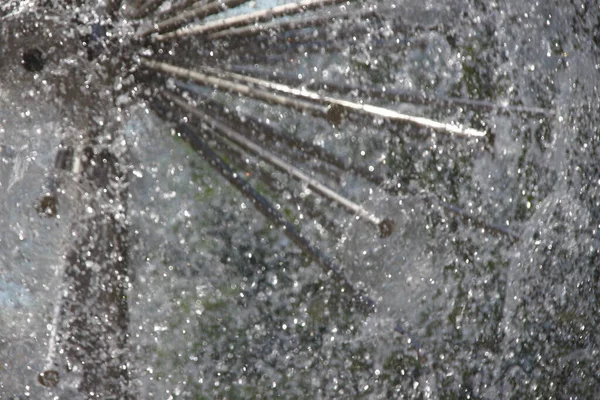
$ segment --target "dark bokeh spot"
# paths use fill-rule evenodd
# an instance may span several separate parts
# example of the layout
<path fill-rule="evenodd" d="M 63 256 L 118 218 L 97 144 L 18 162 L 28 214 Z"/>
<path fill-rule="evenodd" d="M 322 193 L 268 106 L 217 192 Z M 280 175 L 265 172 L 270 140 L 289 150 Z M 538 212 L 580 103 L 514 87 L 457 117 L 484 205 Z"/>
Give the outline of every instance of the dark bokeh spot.
<path fill-rule="evenodd" d="M 38 375 L 38 380 L 41 385 L 48 387 L 54 387 L 58 384 L 59 380 L 59 375 L 58 371 L 54 370 L 48 370 L 44 371 Z"/>
<path fill-rule="evenodd" d="M 57 216 L 58 206 L 58 201 L 56 196 L 52 194 L 47 194 L 41 198 L 39 202 L 36 207 L 36 210 L 40 216 L 48 217 L 51 218 Z"/>
<path fill-rule="evenodd" d="M 44 67 L 45 63 L 45 58 L 41 50 L 37 48 L 33 48 L 27 50 L 23 53 L 22 64 L 25 69 L 30 72 L 37 72 L 41 71 Z"/>
<path fill-rule="evenodd" d="M 390 219 L 387 218 L 382 221 L 381 221 L 379 225 L 380 237 L 383 238 L 389 237 L 394 231 L 395 225 L 394 221 Z"/>
<path fill-rule="evenodd" d="M 336 126 L 340 125 L 343 120 L 345 116 L 345 111 L 343 107 L 343 106 L 337 104 L 333 104 L 328 106 L 326 115 L 326 119 L 335 126 Z"/>

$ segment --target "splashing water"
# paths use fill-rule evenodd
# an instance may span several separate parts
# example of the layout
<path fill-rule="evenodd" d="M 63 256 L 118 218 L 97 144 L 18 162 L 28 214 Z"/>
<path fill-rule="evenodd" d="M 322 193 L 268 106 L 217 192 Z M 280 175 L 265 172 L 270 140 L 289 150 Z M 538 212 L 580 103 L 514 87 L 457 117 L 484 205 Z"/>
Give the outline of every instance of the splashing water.
<path fill-rule="evenodd" d="M 102 42 L 107 49 L 63 47 L 33 82 L 21 69 L 7 80 L 7 60 L 21 60 L 21 45 L 13 44 L 0 48 L 0 192 L 2 197 L 0 255 L 0 397 L 45 396 L 51 390 L 36 383 L 57 328 L 53 318 L 62 294 L 64 252 L 82 183 L 64 179 L 56 218 L 41 218 L 35 207 L 48 185 L 58 146 L 77 137 L 96 116 L 118 124 L 128 145 L 129 317 L 128 369 L 132 395 L 142 398 L 264 397 L 373 398 L 510 398 L 591 397 L 600 389 L 598 357 L 598 155 L 599 9 L 593 3 L 457 2 L 402 2 L 388 15 L 348 4 L 256 23 L 269 28 L 248 40 L 245 25 L 205 31 L 203 39 L 170 36 L 195 24 L 156 31 L 150 20 L 165 21 L 170 6 L 188 2 L 166 2 L 154 9 L 150 0 L 147 17 L 121 18 L 136 6 L 125 1 L 108 31 L 120 40 Z M 355 203 L 360 211 L 346 212 L 342 203 L 315 195 L 319 188 L 307 180 L 300 182 L 275 169 L 259 155 L 220 137 L 200 136 L 257 189 L 315 246 L 343 268 L 339 276 L 308 261 L 316 256 L 295 249 L 294 240 L 275 229 L 278 224 L 254 211 L 253 201 L 232 188 L 180 138 L 186 126 L 202 126 L 197 115 L 173 102 L 177 99 L 231 127 Z M 395 123 L 399 113 L 486 133 L 485 137 L 462 138 L 425 125 Z M 65 95 L 89 84 L 94 87 L 115 89 L 102 105 L 86 99 L 74 109 Z M 365 317 L 340 291 L 364 290 L 379 306 Z M 205 21 L 224 21 L 275 5 L 258 3 L 218 13 Z M 83 35 L 102 13 L 84 4 L 79 34 L 51 25 L 43 29 Z M 305 21 L 328 13 L 364 13 L 350 21 L 335 16 L 321 25 Z M 331 152 L 343 162 L 343 168 L 334 167 L 311 144 Z M 270 130 L 304 140 L 299 145 L 268 137 Z M 373 221 L 394 220 L 393 230 L 385 235 L 369 222 Z M 8 33 L 7 15 L 0 22 L 2 40 Z M 197 134 L 221 133 L 214 123 Z M 277 25 L 296 18 L 306 25 Z M 338 278 L 347 277 L 351 290 Z M 271 99 L 284 96 L 286 104 Z"/>

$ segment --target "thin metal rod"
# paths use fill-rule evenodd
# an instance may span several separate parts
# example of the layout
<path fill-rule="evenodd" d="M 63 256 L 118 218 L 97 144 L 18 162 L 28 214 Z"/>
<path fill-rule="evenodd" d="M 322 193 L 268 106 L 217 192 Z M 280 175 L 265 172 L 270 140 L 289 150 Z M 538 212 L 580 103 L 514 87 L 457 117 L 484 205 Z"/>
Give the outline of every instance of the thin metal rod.
<path fill-rule="evenodd" d="M 277 226 L 282 227 L 285 235 L 316 263 L 341 286 L 341 292 L 351 295 L 357 310 L 364 314 L 368 314 L 375 310 L 377 303 L 361 289 L 357 289 L 343 273 L 342 268 L 310 243 L 271 203 L 238 174 L 221 158 L 212 150 L 200 136 L 200 132 L 194 129 L 188 124 L 178 123 L 177 130 L 190 145 L 203 156 L 210 166 L 214 169 L 247 198 L 252 201 L 256 208 L 269 220 Z M 424 363 L 427 355 L 423 350 L 419 341 L 398 323 L 393 330 L 408 338 L 410 346 L 416 351 L 419 362 Z M 156 113 L 167 118 L 172 118 L 165 105 L 155 100 L 150 104 Z M 211 130 L 204 124 L 204 134 Z"/>
<path fill-rule="evenodd" d="M 228 90 L 246 96 L 254 98 L 276 105 L 288 107 L 303 112 L 307 112 L 318 117 L 329 119 L 330 108 L 326 106 L 313 103 L 308 101 L 300 100 L 272 93 L 249 86 L 233 82 L 187 69 L 175 66 L 165 63 L 143 59 L 139 62 L 147 67 L 170 75 L 195 82 L 202 85 L 213 86 L 224 90 Z"/>
<path fill-rule="evenodd" d="M 170 101 L 194 116 L 247 151 L 251 152 L 270 164 L 307 185 L 311 189 L 328 199 L 338 204 L 350 212 L 370 223 L 379 229 L 384 220 L 363 208 L 363 207 L 344 197 L 315 179 L 309 176 L 299 169 L 291 165 L 284 160 L 260 146 L 249 140 L 228 126 L 198 109 L 190 106 L 186 101 L 168 93 L 162 94 Z"/>
<path fill-rule="evenodd" d="M 502 112 L 511 112 L 528 114 L 553 115 L 555 111 L 544 108 L 536 107 L 518 106 L 507 104 L 500 104 L 489 101 L 451 97 L 426 95 L 419 93 L 383 87 L 379 88 L 375 85 L 371 87 L 352 85 L 339 81 L 307 79 L 298 79 L 296 75 L 279 70 L 277 71 L 269 70 L 255 66 L 231 65 L 231 71 L 246 75 L 248 74 L 265 78 L 275 78 L 292 85 L 303 85 L 314 90 L 327 89 L 342 94 L 358 92 L 358 97 L 363 98 L 369 97 L 374 98 L 381 98 L 393 101 L 423 105 L 429 105 L 441 107 L 456 106 L 462 106 L 487 111 L 496 110 Z"/>
<path fill-rule="evenodd" d="M 231 78 L 240 80 L 305 99 L 326 104 L 321 106 L 307 101 L 295 99 L 259 90 L 250 86 L 239 84 L 184 68 L 165 63 L 142 59 L 140 63 L 149 68 L 181 78 L 190 80 L 205 85 L 210 85 L 237 92 L 241 94 L 276 104 L 289 107 L 303 111 L 308 111 L 317 116 L 325 118 L 336 125 L 342 122 L 344 111 L 352 111 L 377 117 L 393 122 L 403 122 L 445 133 L 468 137 L 485 137 L 485 132 L 452 124 L 439 122 L 431 119 L 403 114 L 386 108 L 339 99 L 328 96 L 322 96 L 318 93 L 305 90 L 295 89 L 288 86 L 245 76 L 229 72 L 217 72 Z M 213 72 L 215 69 L 208 67 L 202 68 Z"/>
<path fill-rule="evenodd" d="M 274 143 L 287 143 L 291 149 L 295 148 L 305 150 L 304 143 L 312 147 L 312 144 L 275 131 L 272 127 L 261 123 L 250 117 L 246 117 L 243 121 L 227 112 L 222 105 L 209 99 L 203 99 L 200 105 L 204 110 L 212 115 L 218 115 L 237 128 L 244 136 L 250 136 L 255 140 L 260 140 L 261 144 L 265 144 L 265 139 Z M 238 169 L 252 168 L 257 175 L 258 179 L 274 191 L 281 192 L 281 188 L 275 184 L 273 177 L 257 164 L 249 164 L 244 162 L 245 157 L 239 147 L 218 135 L 212 138 L 217 144 L 215 148 L 226 153 L 228 157 L 238 161 Z M 326 230 L 339 237 L 342 233 L 337 225 L 331 220 L 309 200 L 309 196 L 299 197 L 291 191 L 292 200 L 290 200 L 296 207 L 301 207 L 308 216 L 318 221 Z M 302 151 L 295 152 L 312 159 L 312 154 Z M 187 115 L 180 111 L 176 115 L 181 118 Z M 178 109 L 172 107 L 171 111 L 175 113 Z M 330 172 L 337 172 L 339 171 L 328 171 L 325 173 L 329 176 Z M 339 178 L 338 172 L 335 177 Z"/>
<path fill-rule="evenodd" d="M 342 285 L 342 292 L 346 292 L 352 296 L 358 308 L 365 313 L 370 313 L 375 309 L 376 303 L 363 291 L 355 287 L 344 274 L 341 267 L 335 263 L 309 242 L 267 199 L 258 192 L 207 145 L 198 132 L 189 123 L 177 123 L 177 130 L 188 143 L 205 158 L 207 162 L 231 184 L 254 204 L 257 209 L 270 221 L 275 225 L 283 228 L 284 234 L 338 283 Z M 158 114 L 170 119 L 165 105 L 152 102 L 153 108 Z M 202 131 L 206 132 L 210 129 L 206 124 L 202 124 Z"/>
<path fill-rule="evenodd" d="M 304 0 L 297 3 L 290 3 L 274 7 L 266 10 L 262 10 L 238 16 L 231 17 L 180 29 L 175 31 L 155 36 L 155 39 L 160 41 L 175 38 L 197 35 L 201 35 L 230 28 L 262 22 L 268 21 L 282 16 L 298 14 L 310 10 L 330 5 L 346 2 L 350 0 Z"/>
<path fill-rule="evenodd" d="M 212 137 L 216 144 L 215 149 L 233 160 L 233 164 L 237 169 L 247 171 L 250 167 L 257 179 L 269 188 L 273 192 L 282 194 L 283 190 L 277 183 L 274 177 L 257 164 L 253 163 L 244 163 L 245 157 L 243 152 L 234 147 L 235 145 L 216 135 Z M 312 219 L 317 220 L 321 225 L 324 228 L 336 237 L 340 237 L 342 234 L 340 227 L 333 221 L 328 218 L 323 211 L 315 208 L 315 204 L 309 201 L 309 197 L 300 197 L 288 188 L 290 198 L 285 198 L 285 200 Z"/>
<path fill-rule="evenodd" d="M 275 142 L 285 143 L 294 148 L 306 150 L 318 159 L 349 173 L 353 173 L 371 183 L 382 188 L 388 193 L 394 195 L 400 192 L 415 196 L 425 196 L 425 200 L 440 207 L 446 211 L 471 223 L 476 226 L 486 229 L 493 233 L 509 237 L 513 241 L 520 241 L 520 235 L 516 232 L 496 224 L 490 223 L 455 205 L 440 201 L 429 193 L 420 193 L 416 190 L 404 187 L 399 188 L 385 183 L 385 178 L 379 176 L 362 166 L 357 166 L 344 162 L 334 154 L 321 147 L 289 135 L 285 135 L 249 116 L 245 115 L 243 119 L 225 111 L 221 105 L 209 99 L 203 99 L 203 103 L 208 103 L 209 112 L 220 116 L 243 131 L 244 135 L 257 138 L 263 134 Z M 182 87 L 187 90 L 194 90 L 189 84 Z M 380 224 L 380 234 L 383 228 Z"/>
<path fill-rule="evenodd" d="M 253 25 L 255 24 L 215 32 L 208 35 L 208 39 L 213 40 L 228 37 L 232 37 L 241 36 L 245 38 L 273 30 L 280 32 L 293 30 L 302 28 L 323 26 L 340 19 L 364 19 L 382 13 L 382 10 L 374 9 L 369 9 L 351 13 L 346 11 L 331 13 L 324 15 L 313 16 L 306 18 L 291 20 L 279 20 L 265 24 Z"/>
<path fill-rule="evenodd" d="M 247 136 L 252 136 L 255 140 L 264 141 L 265 138 L 274 143 L 284 143 L 288 145 L 290 149 L 299 151 L 308 158 L 323 161 L 337 168 L 344 170 L 352 170 L 352 166 L 333 153 L 306 140 L 287 134 L 283 133 L 272 126 L 268 125 L 249 115 L 244 115 L 243 119 L 239 117 L 236 113 L 229 112 L 223 105 L 205 96 L 199 90 L 197 85 L 176 81 L 175 84 L 179 88 L 193 93 L 200 97 L 200 105 L 212 115 L 218 115 L 221 120 L 225 120 L 235 126 Z"/>
<path fill-rule="evenodd" d="M 286 135 L 276 130 L 269 126 L 249 117 L 242 120 L 226 113 L 220 108 L 208 100 L 203 100 L 202 104 L 198 104 L 205 112 L 220 121 L 232 127 L 240 134 L 265 148 L 282 156 L 283 154 L 292 159 L 288 164 L 296 162 L 298 163 L 311 162 L 311 165 L 306 166 L 311 172 L 311 177 L 316 172 L 329 179 L 329 186 L 341 185 L 342 177 L 340 173 L 340 167 L 320 157 L 311 151 L 309 147 L 313 147 L 323 150 L 324 149 L 306 141 L 296 138 L 291 135 Z M 338 165 L 343 165 L 341 159 L 337 158 L 339 162 Z M 278 146 L 283 143 L 288 146 Z M 308 144 L 306 148 L 302 143 Z M 314 161 L 317 161 L 316 166 Z M 334 158 L 338 156 L 333 155 Z"/>
<path fill-rule="evenodd" d="M 462 218 L 466 221 L 468 221 L 479 227 L 490 230 L 491 232 L 505 236 L 516 242 L 520 241 L 521 237 L 518 233 L 500 225 L 494 224 L 489 223 L 477 217 L 465 210 L 455 206 L 451 204 L 444 203 L 437 201 L 438 204 L 445 210 Z"/>
<path fill-rule="evenodd" d="M 263 140 L 263 136 L 274 143 L 285 143 L 291 149 L 297 149 L 306 158 L 313 159 L 317 159 L 346 172 L 354 173 L 362 178 L 367 180 L 376 185 L 380 185 L 384 182 L 384 178 L 373 173 L 363 166 L 353 165 L 343 160 L 335 154 L 322 147 L 292 135 L 284 134 L 271 126 L 267 125 L 252 117 L 247 115 L 242 119 L 233 113 L 227 112 L 222 105 L 208 98 L 202 97 L 202 101 L 205 109 L 212 115 L 217 115 L 239 129 L 246 136 L 252 137 L 256 140 Z M 185 85 L 184 88 L 190 91 L 189 85 Z"/>
<path fill-rule="evenodd" d="M 170 18 L 164 20 L 142 30 L 135 35 L 135 39 L 141 39 L 155 33 L 162 33 L 176 29 L 192 21 L 205 18 L 211 15 L 217 14 L 230 8 L 236 7 L 249 1 L 250 0 L 216 0 L 207 4 L 203 4 Z"/>
<path fill-rule="evenodd" d="M 289 86 L 256 78 L 246 76 L 231 72 L 224 72 L 211 67 L 205 67 L 201 68 L 210 73 L 224 75 L 231 79 L 234 79 L 268 88 L 277 91 L 322 103 L 326 103 L 330 106 L 338 106 L 340 114 L 345 110 L 352 111 L 383 118 L 390 121 L 394 121 L 407 122 L 415 125 L 432 129 L 438 131 L 468 137 L 484 137 L 486 132 L 451 124 L 439 122 L 428 118 L 408 115 L 397 112 L 393 110 L 368 104 L 363 104 L 327 96 L 323 96 L 318 93 L 302 89 L 296 89 Z"/>

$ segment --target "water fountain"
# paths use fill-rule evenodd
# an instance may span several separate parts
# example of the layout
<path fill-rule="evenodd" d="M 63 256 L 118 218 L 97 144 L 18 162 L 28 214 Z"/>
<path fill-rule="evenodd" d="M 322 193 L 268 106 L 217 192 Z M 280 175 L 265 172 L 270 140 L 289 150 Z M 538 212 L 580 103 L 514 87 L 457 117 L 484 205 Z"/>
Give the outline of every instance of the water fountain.
<path fill-rule="evenodd" d="M 596 122 L 599 25 L 592 19 L 593 5 L 547 5 L 405 2 L 401 4 L 320 0 L 276 4 L 241 1 L 58 1 L 6 4 L 2 10 L 0 133 L 2 157 L 3 222 L 0 299 L 8 305 L 0 343 L 7 379 L 0 387 L 5 395 L 57 395 L 69 398 L 186 397 L 347 397 L 515 397 L 586 396 L 597 391 L 597 209 Z"/>

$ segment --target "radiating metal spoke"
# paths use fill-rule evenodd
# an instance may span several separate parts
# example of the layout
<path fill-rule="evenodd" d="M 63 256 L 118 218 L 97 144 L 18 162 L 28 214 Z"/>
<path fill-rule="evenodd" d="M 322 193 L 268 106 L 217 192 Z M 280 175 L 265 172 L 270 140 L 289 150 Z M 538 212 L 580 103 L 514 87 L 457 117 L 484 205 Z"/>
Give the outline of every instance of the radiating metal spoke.
<path fill-rule="evenodd" d="M 237 83 L 198 72 L 164 63 L 144 59 L 140 61 L 142 65 L 178 78 L 188 79 L 202 85 L 213 86 L 223 90 L 226 90 L 246 96 L 264 101 L 270 104 L 283 106 L 303 112 L 306 112 L 315 116 L 330 119 L 331 108 L 327 106 L 304 100 L 281 95 L 252 87 L 251 86 Z M 338 122 L 335 119 L 331 122 Z"/>
<path fill-rule="evenodd" d="M 260 146 L 249 140 L 228 126 L 222 123 L 196 108 L 191 107 L 187 102 L 171 94 L 165 93 L 164 96 L 170 101 L 207 124 L 213 129 L 246 150 L 251 152 L 275 167 L 306 184 L 309 188 L 330 200 L 338 204 L 350 212 L 373 225 L 379 230 L 382 236 L 390 234 L 390 222 L 373 214 L 354 202 L 342 196 L 338 193 L 302 171 L 288 163 L 279 157 Z"/>
<path fill-rule="evenodd" d="M 206 124 L 201 124 L 202 130 L 195 129 L 188 123 L 177 122 L 177 130 L 192 147 L 202 155 L 209 164 L 215 170 L 255 205 L 258 210 L 270 221 L 275 225 L 283 228 L 284 234 L 329 275 L 341 288 L 341 293 L 347 293 L 352 296 L 355 309 L 367 314 L 376 309 L 376 302 L 362 290 L 356 288 L 344 274 L 341 267 L 323 254 L 306 239 L 267 199 L 258 192 L 207 145 L 201 136 L 202 131 L 209 139 L 211 128 Z M 419 341 L 399 324 L 394 327 L 394 331 L 408 338 L 411 347 L 416 351 L 419 362 L 423 363 L 426 357 Z M 168 110 L 172 108 L 156 98 L 150 104 L 157 114 L 168 120 L 172 120 L 174 115 Z"/>
<path fill-rule="evenodd" d="M 269 21 L 282 16 L 299 14 L 314 9 L 349 1 L 350 0 L 304 0 L 297 3 L 290 3 L 278 6 L 272 8 L 238 16 L 231 17 L 196 25 L 191 27 L 185 27 L 175 31 L 163 34 L 156 35 L 154 39 L 160 41 L 175 38 L 198 35 L 204 35 L 208 33 L 224 30 L 235 27 Z M 156 32 L 164 32 L 164 30 L 153 31 Z"/>
<path fill-rule="evenodd" d="M 329 96 L 323 96 L 318 93 L 302 89 L 296 89 L 286 85 L 276 83 L 231 72 L 224 72 L 211 67 L 204 66 L 202 69 L 211 73 L 224 75 L 230 78 L 272 89 L 277 91 L 326 104 L 330 107 L 335 106 L 339 107 L 340 112 L 348 111 L 352 111 L 377 117 L 392 121 L 408 122 L 423 127 L 429 128 L 434 130 L 461 136 L 476 137 L 486 136 L 485 132 L 456 125 L 435 121 L 428 118 L 412 116 L 396 112 L 396 111 L 382 107 L 340 99 Z"/>
<path fill-rule="evenodd" d="M 535 115 L 553 115 L 554 111 L 545 108 L 535 107 L 519 106 L 488 101 L 462 98 L 431 95 L 426 95 L 418 92 L 401 90 L 385 87 L 354 85 L 339 81 L 311 79 L 299 79 L 297 75 L 280 70 L 269 70 L 252 65 L 232 65 L 229 70 L 245 75 L 251 75 L 255 77 L 270 78 L 294 86 L 304 86 L 313 90 L 325 90 L 342 94 L 352 93 L 359 98 L 370 98 L 385 99 L 391 101 L 409 103 L 419 105 L 427 105 L 439 107 L 469 107 L 469 109 L 487 111 L 510 112 Z"/>
<path fill-rule="evenodd" d="M 312 160 L 318 160 L 331 165 L 345 172 L 351 173 L 360 177 L 376 185 L 380 185 L 384 183 L 385 179 L 377 175 L 373 172 L 369 171 L 368 167 L 357 165 L 344 161 L 342 158 L 322 147 L 305 140 L 298 138 L 292 135 L 282 133 L 271 126 L 267 125 L 248 115 L 244 115 L 243 119 L 230 112 L 226 112 L 225 108 L 220 104 L 212 100 L 206 98 L 202 98 L 205 108 L 213 117 L 228 121 L 231 125 L 235 126 L 247 137 L 251 137 L 256 141 L 260 140 L 264 143 L 266 139 L 272 143 L 285 144 L 294 152 L 301 153 L 304 158 Z M 184 88 L 189 89 L 187 85 Z"/>
<path fill-rule="evenodd" d="M 166 19 L 142 30 L 135 35 L 136 39 L 141 39 L 155 33 L 161 33 L 178 29 L 180 27 L 192 21 L 208 17 L 208 16 L 217 14 L 226 10 L 241 5 L 251 0 L 216 0 L 207 4 L 203 4 L 179 14 L 179 15 Z"/>
<path fill-rule="evenodd" d="M 315 15 L 305 18 L 289 20 L 278 20 L 270 23 L 246 25 L 238 28 L 234 28 L 223 30 L 208 34 L 207 38 L 213 40 L 224 38 L 231 38 L 240 36 L 246 38 L 266 32 L 273 31 L 281 33 L 288 32 L 308 27 L 320 27 L 342 19 L 352 19 L 359 20 L 385 13 L 385 11 L 377 9 L 368 9 L 355 12 L 339 11 L 328 13 L 324 15 Z"/>
<path fill-rule="evenodd" d="M 295 191 L 289 188 L 282 188 L 279 181 L 270 173 L 256 163 L 247 163 L 243 161 L 247 159 L 242 152 L 234 148 L 232 144 L 228 143 L 222 138 L 215 136 L 211 138 L 216 144 L 215 148 L 218 152 L 222 152 L 227 157 L 233 160 L 234 166 L 239 170 L 248 171 L 249 168 L 253 171 L 250 175 L 255 177 L 272 192 L 280 195 L 280 199 L 282 198 L 293 206 L 299 211 L 316 221 L 325 229 L 330 233 L 337 237 L 341 237 L 343 233 L 341 227 L 328 217 L 323 210 L 319 210 L 309 196 L 298 196 Z M 334 206 L 325 200 L 325 206 Z"/>
<path fill-rule="evenodd" d="M 393 122 L 409 123 L 417 126 L 455 135 L 469 137 L 485 137 L 485 132 L 452 124 L 440 122 L 427 118 L 403 114 L 387 108 L 366 104 L 362 104 L 346 100 L 321 95 L 315 92 L 292 88 L 288 86 L 229 72 L 217 71 L 220 73 L 230 77 L 297 97 L 292 98 L 260 90 L 250 86 L 236 83 L 213 76 L 165 63 L 145 59 L 140 61 L 142 65 L 155 70 L 160 71 L 179 78 L 188 79 L 203 85 L 210 85 L 262 100 L 303 111 L 307 111 L 316 116 L 323 117 L 337 125 L 342 121 L 344 112 L 351 111 L 372 116 Z M 215 71 L 212 67 L 202 67 L 206 70 Z M 307 100 L 311 100 L 321 104 L 316 104 Z"/>
<path fill-rule="evenodd" d="M 298 149 L 309 155 L 334 166 L 346 172 L 354 174 L 379 187 L 392 195 L 396 195 L 400 192 L 422 198 L 432 205 L 436 205 L 447 212 L 473 225 L 487 230 L 492 233 L 508 237 L 514 241 L 520 240 L 520 234 L 501 225 L 490 223 L 479 217 L 456 205 L 441 201 L 430 193 L 417 191 L 408 187 L 398 187 L 394 185 L 386 184 L 386 179 L 363 167 L 350 164 L 343 161 L 338 157 L 325 149 L 294 137 L 277 132 L 273 128 L 261 123 L 247 115 L 242 119 L 224 110 L 222 106 L 212 100 L 204 99 L 203 102 L 209 102 L 208 110 L 214 115 L 224 118 L 243 132 L 246 137 L 260 138 L 264 136 L 277 143 L 284 143 L 293 148 Z"/>
<path fill-rule="evenodd" d="M 357 308 L 363 312 L 368 313 L 375 309 L 376 303 L 365 293 L 354 286 L 344 274 L 340 266 L 335 263 L 316 248 L 303 236 L 297 230 L 272 204 L 237 173 L 220 157 L 214 152 L 191 125 L 186 123 L 177 123 L 177 130 L 192 147 L 201 154 L 214 169 L 254 204 L 257 209 L 272 223 L 283 228 L 283 233 L 340 285 L 341 290 L 351 295 Z M 170 119 L 166 111 L 169 107 L 154 101 L 153 108 L 160 116 Z M 210 131 L 210 126 L 201 123 L 203 133 Z"/>
<path fill-rule="evenodd" d="M 202 99 L 199 106 L 212 115 L 218 115 L 220 120 L 226 120 L 230 126 L 235 126 L 237 130 L 245 136 L 250 137 L 264 145 L 268 142 L 275 143 L 284 143 L 290 146 L 286 149 L 304 158 L 314 160 L 314 153 L 306 150 L 313 144 L 294 137 L 277 132 L 273 128 L 254 119 L 246 116 L 243 121 L 239 118 L 226 111 L 222 105 L 209 99 Z M 224 151 L 228 157 L 238 160 L 238 169 L 246 169 L 250 166 L 258 176 L 259 180 L 269 187 L 274 192 L 282 192 L 281 185 L 278 185 L 272 175 L 267 173 L 258 164 L 241 161 L 247 159 L 242 153 L 234 148 L 235 145 L 226 143 L 226 138 L 214 137 L 217 151 Z M 339 237 L 342 233 L 337 225 L 327 217 L 323 211 L 317 209 L 316 205 L 310 201 L 311 196 L 297 196 L 293 190 L 288 193 L 292 196 L 291 202 L 301 209 L 310 217 L 319 221 L 322 226 L 330 232 Z M 335 206 L 325 199 L 324 200 L 327 205 Z M 333 179 L 330 175 L 332 171 L 327 171 L 326 175 Z M 170 112 L 175 112 L 177 108 L 172 108 Z M 339 178 L 339 171 L 337 171 L 336 179 Z M 186 114 L 181 113 L 181 118 Z"/>

